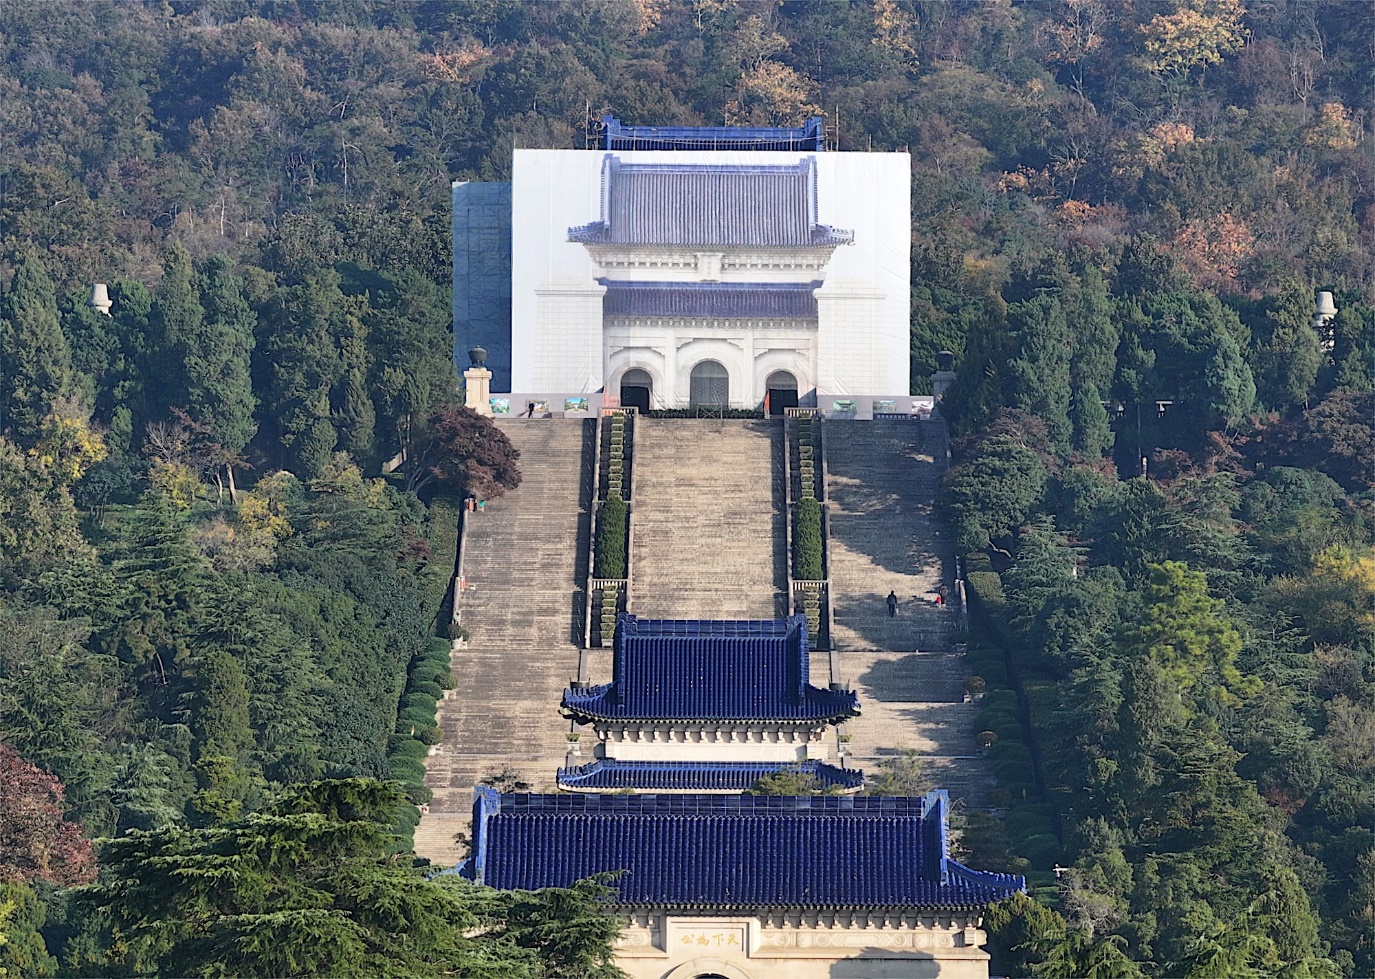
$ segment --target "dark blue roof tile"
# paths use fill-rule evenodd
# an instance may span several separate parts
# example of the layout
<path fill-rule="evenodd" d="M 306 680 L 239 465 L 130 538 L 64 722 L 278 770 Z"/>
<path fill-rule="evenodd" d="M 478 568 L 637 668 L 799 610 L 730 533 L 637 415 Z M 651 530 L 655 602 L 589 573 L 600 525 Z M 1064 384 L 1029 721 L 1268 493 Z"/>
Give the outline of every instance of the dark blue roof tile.
<path fill-rule="evenodd" d="M 594 874 L 620 872 L 613 882 L 622 905 L 712 909 L 788 907 L 843 908 L 978 908 L 1026 888 L 1022 877 L 969 870 L 949 858 L 944 791 L 917 798 L 837 796 L 786 797 L 719 795 L 502 795 L 485 788 L 477 790 L 474 811 L 474 857 L 458 870 L 464 876 L 501 889 L 564 887 Z"/>
<path fill-rule="evenodd" d="M 786 769 L 814 777 L 822 787 L 854 791 L 864 784 L 864 772 L 856 769 L 844 769 L 814 761 L 790 765 L 774 763 L 737 762 L 703 763 L 620 761 L 605 759 L 583 766 L 558 770 L 558 786 L 566 791 L 605 792 L 631 789 L 644 792 L 665 791 L 692 792 L 745 792 L 759 779 Z"/>
<path fill-rule="evenodd" d="M 774 165 L 629 164 L 609 154 L 603 165 L 601 220 L 588 225 L 569 229 L 569 239 L 574 242 L 719 247 L 810 247 L 839 245 L 853 241 L 853 232 L 817 224 L 816 177 L 815 160 L 809 157 L 796 164 Z"/>
<path fill-rule="evenodd" d="M 613 678 L 610 684 L 564 691 L 564 713 L 583 721 L 656 720 L 822 722 L 859 715 L 857 694 L 850 690 L 817 688 L 809 684 L 809 654 L 804 616 L 772 621 L 643 620 L 623 612 L 618 619 L 613 648 Z"/>
<path fill-rule="evenodd" d="M 817 303 L 814 292 L 822 283 L 818 281 L 806 283 L 687 283 L 604 280 L 599 280 L 607 289 L 602 303 L 604 316 L 639 316 L 763 318 L 816 320 L 818 315 Z"/>

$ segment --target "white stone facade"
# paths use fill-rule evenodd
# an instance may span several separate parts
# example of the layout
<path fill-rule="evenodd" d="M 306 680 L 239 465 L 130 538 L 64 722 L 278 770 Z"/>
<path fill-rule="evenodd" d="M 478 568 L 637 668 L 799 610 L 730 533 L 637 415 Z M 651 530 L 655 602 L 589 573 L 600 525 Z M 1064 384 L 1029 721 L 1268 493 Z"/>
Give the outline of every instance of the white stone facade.
<path fill-rule="evenodd" d="M 802 404 L 814 404 L 818 390 L 835 396 L 909 391 L 910 160 L 906 154 L 516 150 L 513 163 L 512 222 L 512 391 L 604 392 L 614 402 L 626 371 L 644 371 L 652 378 L 651 405 L 657 409 L 689 406 L 693 368 L 711 360 L 729 377 L 729 407 L 756 408 L 763 402 L 771 376 L 791 375 Z M 845 229 L 842 234 L 800 245 L 679 245 L 633 240 L 571 240 L 570 233 L 605 214 L 606 161 L 611 155 L 628 166 L 760 168 L 803 165 L 810 168 L 813 218 L 819 227 Z M 815 287 L 815 314 L 772 318 L 760 316 L 603 315 L 602 300 L 608 283 L 700 286 L 706 284 Z"/>
<path fill-rule="evenodd" d="M 627 915 L 627 925 L 618 944 L 617 964 L 634 979 L 697 979 L 703 975 L 736 979 L 956 979 L 987 979 L 989 956 L 980 946 L 987 941 L 978 912 L 925 913 L 841 912 L 794 912 L 722 917 L 692 916 L 648 909 Z"/>
<path fill-rule="evenodd" d="M 763 762 L 785 764 L 830 760 L 832 736 L 828 736 L 830 725 L 802 725 L 782 723 L 747 725 L 633 722 L 619 723 L 597 722 L 594 726 L 599 742 L 595 756 L 624 762 L 632 761 L 694 763 Z"/>

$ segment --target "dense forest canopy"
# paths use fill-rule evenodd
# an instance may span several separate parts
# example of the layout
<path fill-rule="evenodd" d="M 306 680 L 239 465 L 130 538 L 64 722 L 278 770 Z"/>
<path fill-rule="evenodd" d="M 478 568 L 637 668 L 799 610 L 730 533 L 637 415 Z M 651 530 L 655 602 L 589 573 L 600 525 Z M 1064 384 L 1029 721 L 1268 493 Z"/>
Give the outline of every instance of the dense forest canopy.
<path fill-rule="evenodd" d="M 999 969 L 1041 975 L 1372 975 L 1375 967 L 1375 253 L 1375 5 L 1334 0 L 874 0 L 870 2 L 245 0 L 1 3 L 0 17 L 0 781 L 29 801 L 0 810 L 0 829 L 54 841 L 50 853 L 0 851 L 0 967 L 23 975 L 370 969 L 393 935 L 373 922 L 340 932 L 332 913 L 358 896 L 307 861 L 281 871 L 282 919 L 261 905 L 204 902 L 195 926 L 159 933 L 157 881 L 111 915 L 99 910 L 163 853 L 191 862 L 209 846 L 257 846 L 307 814 L 339 839 L 358 885 L 403 901 L 429 939 L 410 966 L 476 975 L 585 975 L 604 968 L 610 933 L 597 924 L 570 959 L 559 935 L 540 946 L 545 903 L 424 886 L 404 863 L 441 690 L 456 682 L 435 629 L 454 549 L 455 494 L 517 483 L 516 454 L 460 411 L 449 329 L 449 183 L 508 178 L 513 146 L 585 147 L 590 121 L 609 112 L 634 125 L 792 124 L 823 114 L 835 150 L 907 150 L 913 159 L 912 378 L 922 391 L 942 349 L 959 362 L 944 408 L 958 442 L 940 500 L 971 583 L 971 662 L 987 683 L 981 727 L 999 775 L 1002 819 L 969 813 L 965 839 L 972 862 L 1031 875 L 1036 895 L 990 916 Z M 331 964 L 270 957 L 324 934 L 340 941 Z M 593 923 L 596 890 L 546 900 L 562 920 Z M 95 858 L 73 827 L 108 844 L 99 881 L 70 900 Z M 1336 317 L 1314 321 L 1317 291 L 1333 293 Z M 88 304 L 94 282 L 108 284 L 109 316 Z M 479 922 L 492 943 L 454 943 Z"/>

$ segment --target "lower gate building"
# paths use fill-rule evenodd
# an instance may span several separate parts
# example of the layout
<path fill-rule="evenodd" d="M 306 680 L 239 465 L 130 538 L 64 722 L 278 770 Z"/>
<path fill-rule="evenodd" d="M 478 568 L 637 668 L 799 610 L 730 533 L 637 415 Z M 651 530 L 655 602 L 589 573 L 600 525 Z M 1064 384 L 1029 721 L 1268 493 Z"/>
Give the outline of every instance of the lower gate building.
<path fill-rule="evenodd" d="M 563 794 L 501 794 L 487 786 L 476 789 L 472 828 L 473 854 L 457 873 L 501 890 L 564 887 L 596 874 L 612 874 L 616 908 L 626 923 L 616 961 L 633 979 L 986 979 L 989 967 L 981 921 L 986 905 L 1026 889 L 1023 877 L 968 869 L 950 857 L 947 794 L 942 790 L 911 798 L 856 795 L 864 774 L 831 765 L 823 733 L 860 710 L 854 691 L 810 686 L 806 618 L 752 622 L 643 620 L 622 613 L 616 629 L 612 683 L 575 686 L 564 694 L 563 713 L 597 732 L 596 758 L 591 764 L 558 772 Z M 753 781 L 781 770 L 812 778 L 818 795 L 792 796 L 747 794 Z"/>

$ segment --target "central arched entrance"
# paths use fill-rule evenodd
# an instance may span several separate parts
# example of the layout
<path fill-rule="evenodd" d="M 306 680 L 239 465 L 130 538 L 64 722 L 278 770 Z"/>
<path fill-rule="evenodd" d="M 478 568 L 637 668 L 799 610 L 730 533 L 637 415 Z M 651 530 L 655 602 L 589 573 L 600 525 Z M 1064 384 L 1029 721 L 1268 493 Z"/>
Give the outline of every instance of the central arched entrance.
<path fill-rule="evenodd" d="M 769 374 L 766 383 L 765 405 L 770 416 L 782 416 L 787 408 L 794 408 L 798 406 L 798 384 L 794 374 L 781 370 Z"/>
<path fill-rule="evenodd" d="M 620 384 L 620 397 L 621 405 L 627 407 L 637 407 L 642 413 L 650 410 L 652 387 L 652 377 L 647 371 L 640 369 L 630 369 L 622 376 Z"/>
<path fill-rule="evenodd" d="M 690 397 L 690 408 L 725 408 L 729 406 L 729 375 L 724 366 L 713 360 L 704 360 L 693 367 L 691 374 Z"/>

